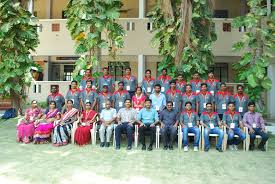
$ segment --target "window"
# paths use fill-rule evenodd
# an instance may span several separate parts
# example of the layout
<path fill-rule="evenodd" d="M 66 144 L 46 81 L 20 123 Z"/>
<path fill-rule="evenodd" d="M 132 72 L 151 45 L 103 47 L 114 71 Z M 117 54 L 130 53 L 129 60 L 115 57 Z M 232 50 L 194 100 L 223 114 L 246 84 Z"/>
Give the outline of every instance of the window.
<path fill-rule="evenodd" d="M 39 32 L 42 32 L 43 30 L 43 26 L 44 25 L 40 24 L 39 25 L 37 28 Z"/>
<path fill-rule="evenodd" d="M 60 30 L 60 24 L 59 23 L 55 23 L 53 24 L 52 25 L 52 32 L 59 32 Z"/>
<path fill-rule="evenodd" d="M 34 84 L 33 87 L 33 93 L 41 93 L 41 85 L 39 84 Z"/>
<path fill-rule="evenodd" d="M 148 31 L 152 31 L 153 29 L 153 23 L 152 22 L 148 22 L 147 25 L 147 29 Z"/>
<path fill-rule="evenodd" d="M 134 31 L 135 29 L 135 23 L 133 22 L 127 22 L 127 31 Z"/>
<path fill-rule="evenodd" d="M 65 14 L 65 11 L 62 11 L 62 19 L 66 19 L 67 18 Z"/>
<path fill-rule="evenodd" d="M 71 81 L 72 80 L 72 76 L 74 68 L 74 65 L 64 65 L 64 76 L 63 80 L 66 81 Z"/>
<path fill-rule="evenodd" d="M 110 73 L 115 79 L 115 81 L 119 81 L 121 78 L 122 76 L 123 78 L 125 68 L 130 66 L 129 62 L 109 62 L 108 65 Z"/>
<path fill-rule="evenodd" d="M 214 18 L 228 18 L 228 10 L 214 10 Z"/>
<path fill-rule="evenodd" d="M 228 64 L 226 63 L 216 63 L 214 66 L 210 67 L 209 66 L 209 71 L 213 71 L 216 79 L 220 80 L 222 82 L 228 82 Z"/>
<path fill-rule="evenodd" d="M 223 32 L 231 32 L 231 23 L 223 23 Z"/>
<path fill-rule="evenodd" d="M 246 32 L 246 26 L 242 26 L 240 27 L 239 28 L 239 32 Z"/>

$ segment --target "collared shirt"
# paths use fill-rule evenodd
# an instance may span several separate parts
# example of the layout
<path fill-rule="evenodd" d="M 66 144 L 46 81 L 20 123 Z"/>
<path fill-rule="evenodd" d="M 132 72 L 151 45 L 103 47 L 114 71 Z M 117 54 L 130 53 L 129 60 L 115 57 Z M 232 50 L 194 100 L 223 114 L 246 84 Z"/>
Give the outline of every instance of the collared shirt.
<path fill-rule="evenodd" d="M 172 79 L 171 77 L 167 75 L 166 76 L 160 75 L 162 76 L 159 76 L 157 80 L 157 84 L 160 84 L 161 86 L 161 93 L 164 93 L 165 95 L 166 91 L 170 88 L 170 83 Z"/>
<path fill-rule="evenodd" d="M 149 96 L 153 93 L 154 87 L 154 86 L 156 83 L 155 79 L 154 78 L 150 78 L 150 79 L 145 78 L 142 80 L 141 87 L 144 94 L 148 94 L 146 95 Z"/>
<path fill-rule="evenodd" d="M 113 119 L 114 118 L 116 118 L 117 113 L 115 109 L 113 108 L 109 108 L 111 109 L 103 109 L 100 114 L 100 119 L 103 119 L 105 121 L 109 121 Z"/>
<path fill-rule="evenodd" d="M 109 93 L 99 93 L 97 98 L 98 106 L 98 111 L 100 112 L 104 109 L 105 109 L 106 100 L 107 101 L 109 100 L 112 104 L 112 93 L 108 92 Z"/>
<path fill-rule="evenodd" d="M 170 111 L 166 109 L 168 108 L 166 108 L 160 112 L 160 121 L 166 125 L 164 126 L 172 126 L 176 123 L 177 119 L 177 112 L 173 109 Z"/>
<path fill-rule="evenodd" d="M 243 119 L 244 125 L 249 128 L 260 128 L 264 129 L 265 127 L 264 120 L 261 114 L 257 112 L 251 112 L 249 111 L 245 113 Z"/>
<path fill-rule="evenodd" d="M 121 108 L 118 112 L 117 117 L 121 118 L 120 119 L 120 122 L 124 123 L 125 122 L 133 122 L 135 121 L 137 116 L 137 112 L 136 110 L 132 108 L 128 109 L 124 108 Z"/>
<path fill-rule="evenodd" d="M 84 76 L 81 81 L 80 84 L 80 89 L 82 90 L 86 88 L 86 82 L 88 81 L 92 81 L 92 86 L 95 86 L 95 79 L 92 77 L 91 76 L 89 77 Z"/>
<path fill-rule="evenodd" d="M 115 84 L 114 78 L 110 75 L 107 76 L 103 76 L 99 77 L 98 82 L 98 88 L 99 92 L 102 92 L 103 86 L 106 86 L 104 85 L 108 86 L 108 91 L 110 92 L 114 92 L 112 91 Z"/>
<path fill-rule="evenodd" d="M 228 91 L 223 92 L 221 91 L 220 91 L 216 93 L 215 98 L 215 103 L 217 107 L 217 113 L 219 114 L 223 114 L 226 110 L 227 112 L 227 107 L 229 102 L 233 100 L 232 96 L 231 95 Z"/>
<path fill-rule="evenodd" d="M 63 96 L 64 95 L 62 95 L 59 93 L 55 94 L 50 94 L 47 98 L 46 100 L 48 105 L 48 107 L 51 101 L 55 101 L 56 103 L 56 109 L 57 107 L 59 111 L 61 111 L 63 106 L 64 106 L 65 102 L 65 100 Z"/>
<path fill-rule="evenodd" d="M 93 105 L 93 104 L 96 100 L 98 95 L 97 95 L 96 91 L 92 89 L 87 89 L 87 88 L 83 90 L 82 89 L 80 97 L 83 103 L 84 104 L 88 102 L 92 103 L 90 104 Z M 84 107 L 85 109 L 85 104 Z"/>
<path fill-rule="evenodd" d="M 238 127 L 240 126 L 241 116 L 239 112 L 234 112 L 234 115 L 233 115 L 228 111 L 227 111 L 223 114 L 223 118 L 222 121 L 226 123 L 229 126 L 231 126 L 231 124 L 234 124 L 234 127 Z"/>
<path fill-rule="evenodd" d="M 180 81 L 182 82 L 177 81 L 176 84 L 176 86 L 177 90 L 178 90 L 182 93 L 184 93 L 186 90 L 185 86 L 186 88 L 186 81 Z"/>
<path fill-rule="evenodd" d="M 136 90 L 137 84 L 137 80 L 135 76 L 124 76 L 122 81 L 124 82 L 125 89 L 129 92 L 137 91 Z"/>
<path fill-rule="evenodd" d="M 161 93 L 158 95 L 155 94 L 157 93 L 152 93 L 154 94 L 151 94 L 149 98 L 152 100 L 152 106 L 155 110 L 159 111 L 163 109 L 166 105 L 166 99 L 165 95 Z"/>
<path fill-rule="evenodd" d="M 168 91 L 167 89 L 166 96 L 166 101 L 172 101 L 173 103 L 173 108 L 178 112 L 180 111 L 181 107 L 181 92 L 178 90 L 172 91 L 170 88 Z"/>
<path fill-rule="evenodd" d="M 200 80 L 190 80 L 190 83 L 192 87 L 192 91 L 196 93 L 197 94 L 200 92 L 201 86 L 202 81 Z"/>
<path fill-rule="evenodd" d="M 75 108 L 79 110 L 80 108 L 80 100 L 81 96 L 80 98 L 81 91 L 78 89 L 74 90 L 76 91 L 70 90 L 68 91 L 66 95 L 66 100 L 72 100 L 73 102 L 73 108 Z"/>
<path fill-rule="evenodd" d="M 211 80 L 212 79 L 207 79 L 205 82 L 207 85 L 208 90 L 214 97 L 220 87 L 220 83 L 219 80 L 215 79 Z"/>
<path fill-rule="evenodd" d="M 128 91 L 124 90 L 120 91 L 119 90 L 115 91 L 112 97 L 112 99 L 114 103 L 114 107 L 118 112 L 121 108 L 125 107 L 124 104 L 124 103 L 126 99 L 130 99 L 130 95 L 129 95 Z"/>
<path fill-rule="evenodd" d="M 210 92 L 206 92 L 205 96 L 201 91 L 197 96 L 197 101 L 199 106 L 199 110 L 198 113 L 201 114 L 204 110 L 205 112 L 206 107 L 206 103 L 213 103 L 213 97 L 211 93 Z"/>
<path fill-rule="evenodd" d="M 211 122 L 214 126 L 214 127 L 218 127 L 218 123 L 220 120 L 217 112 L 213 112 L 209 113 L 205 111 L 201 114 L 200 121 L 209 126 Z"/>
<path fill-rule="evenodd" d="M 244 94 L 243 95 L 243 96 L 238 95 L 240 94 L 235 94 L 233 98 L 234 98 L 234 99 L 236 110 L 237 111 L 243 116 L 245 112 L 246 113 L 248 110 L 248 105 L 249 99 L 248 95 Z"/>
<path fill-rule="evenodd" d="M 197 126 L 197 121 L 199 121 L 199 117 L 197 113 L 196 112 L 192 110 L 189 112 L 186 110 L 185 110 L 182 112 L 181 113 L 179 118 L 180 122 L 189 127 Z"/>
<path fill-rule="evenodd" d="M 187 102 L 191 102 L 192 104 L 192 110 L 195 110 L 196 108 L 196 99 L 197 101 L 196 97 L 196 93 L 194 92 L 193 92 L 190 94 L 186 93 L 182 94 L 182 109 L 185 109 L 185 103 Z"/>
<path fill-rule="evenodd" d="M 143 108 L 139 111 L 137 119 L 143 123 L 148 125 L 149 123 L 149 125 L 159 120 L 158 114 L 156 110 L 152 108 L 148 110 L 149 109 Z"/>

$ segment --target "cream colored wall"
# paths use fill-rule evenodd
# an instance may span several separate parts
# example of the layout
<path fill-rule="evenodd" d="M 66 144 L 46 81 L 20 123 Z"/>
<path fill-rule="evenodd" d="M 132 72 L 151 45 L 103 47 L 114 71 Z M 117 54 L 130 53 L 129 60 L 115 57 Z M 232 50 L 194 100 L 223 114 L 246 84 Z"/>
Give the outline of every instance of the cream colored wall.
<path fill-rule="evenodd" d="M 65 10 L 66 7 L 68 2 L 70 1 L 67 0 L 52 0 L 52 18 L 55 19 L 61 19 L 62 17 L 62 11 Z"/>
<path fill-rule="evenodd" d="M 237 16 L 240 16 L 241 8 L 240 4 L 240 0 L 215 0 L 214 7 L 214 9 L 219 10 L 228 10 L 228 14 L 229 18 L 233 18 Z"/>
<path fill-rule="evenodd" d="M 37 12 L 37 17 L 41 19 L 45 19 L 47 18 L 46 7 L 46 1 L 48 0 L 34 0 L 34 11 Z"/>

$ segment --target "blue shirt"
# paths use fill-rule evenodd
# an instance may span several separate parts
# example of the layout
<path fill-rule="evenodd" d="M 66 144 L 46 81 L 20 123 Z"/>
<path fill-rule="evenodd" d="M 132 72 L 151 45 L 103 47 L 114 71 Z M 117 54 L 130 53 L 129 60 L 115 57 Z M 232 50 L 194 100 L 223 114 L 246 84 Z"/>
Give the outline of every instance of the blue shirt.
<path fill-rule="evenodd" d="M 158 114 L 156 110 L 152 108 L 148 110 L 145 108 L 143 108 L 139 111 L 137 119 L 143 123 L 147 125 L 149 125 L 159 120 Z"/>
<path fill-rule="evenodd" d="M 167 110 L 167 109 L 163 109 L 165 110 L 161 111 L 160 116 L 160 121 L 166 125 L 164 126 L 172 126 L 176 123 L 177 119 L 177 112 L 173 109 L 170 111 Z"/>
<path fill-rule="evenodd" d="M 163 109 L 166 105 L 166 98 L 164 94 L 160 93 L 158 96 L 154 93 L 152 94 L 151 94 L 149 98 L 152 100 L 152 106 L 155 110 L 159 111 Z"/>

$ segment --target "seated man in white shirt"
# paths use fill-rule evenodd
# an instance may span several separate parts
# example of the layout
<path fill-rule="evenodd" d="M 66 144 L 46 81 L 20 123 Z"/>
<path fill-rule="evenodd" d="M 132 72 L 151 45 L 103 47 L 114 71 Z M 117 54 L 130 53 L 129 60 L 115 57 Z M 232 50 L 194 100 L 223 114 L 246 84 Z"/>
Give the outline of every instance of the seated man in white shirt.
<path fill-rule="evenodd" d="M 101 125 L 99 130 L 100 138 L 101 142 L 100 147 L 109 147 L 110 145 L 110 140 L 114 127 L 114 123 L 116 119 L 116 110 L 113 108 L 111 108 L 111 103 L 108 99 L 105 104 L 105 109 L 102 110 L 100 114 L 100 120 L 102 124 Z M 106 138 L 105 135 L 105 131 L 106 133 Z"/>

